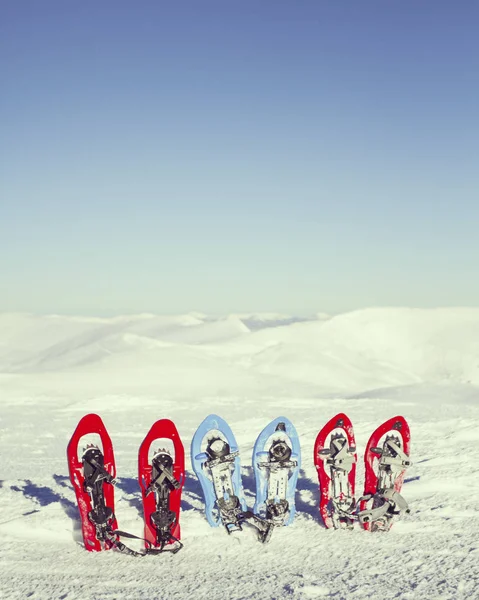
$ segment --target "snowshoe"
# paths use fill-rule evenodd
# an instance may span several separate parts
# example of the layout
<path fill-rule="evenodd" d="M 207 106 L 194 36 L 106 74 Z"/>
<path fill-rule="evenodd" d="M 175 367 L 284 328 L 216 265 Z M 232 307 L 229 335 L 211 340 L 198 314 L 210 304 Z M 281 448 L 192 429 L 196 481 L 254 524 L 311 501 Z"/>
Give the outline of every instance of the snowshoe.
<path fill-rule="evenodd" d="M 353 427 L 349 418 L 345 414 L 341 413 L 331 419 L 322 429 L 317 436 L 314 448 L 314 461 L 318 474 L 320 493 L 320 512 L 325 528 L 350 529 L 354 526 L 355 494 L 355 476 L 357 457 Z"/>
<path fill-rule="evenodd" d="M 145 523 L 144 528 L 145 546 L 151 553 L 169 551 L 175 553 L 182 548 L 179 520 L 182 488 L 184 483 L 184 448 L 174 423 L 166 418 L 156 422 L 150 430 L 141 445 L 139 451 L 139 483 L 141 488 Z M 174 453 L 166 448 L 158 449 L 153 455 L 150 463 L 149 458 L 150 447 L 155 440 L 171 440 L 174 449 Z"/>
<path fill-rule="evenodd" d="M 193 469 L 199 480 L 204 494 L 206 515 L 209 524 L 213 527 L 224 525 L 228 533 L 242 529 L 243 514 L 247 511 L 243 491 L 240 468 L 240 459 L 237 444 L 232 431 L 226 422 L 216 415 L 210 415 L 199 426 L 192 440 L 191 453 Z"/>
<path fill-rule="evenodd" d="M 84 544 L 87 551 L 98 551 L 110 549 L 118 545 L 118 538 L 114 532 L 117 527 L 116 518 L 114 512 L 114 504 L 115 462 L 111 440 L 100 417 L 95 414 L 88 414 L 81 419 L 67 447 L 67 454 L 70 477 L 76 496 L 80 514 Z M 78 454 L 78 445 L 81 437 L 90 434 L 99 434 L 103 449 L 93 445 L 88 445 L 79 459 Z"/>
<path fill-rule="evenodd" d="M 256 485 L 256 501 L 254 507 L 254 514 L 264 519 L 275 527 L 292 524 L 296 511 L 295 498 L 297 481 L 301 464 L 301 457 L 299 440 L 296 430 L 290 421 L 284 417 L 279 417 L 274 420 L 261 432 L 256 441 L 253 452 L 253 462 Z"/>
<path fill-rule="evenodd" d="M 402 512 L 410 513 L 408 504 L 400 494 L 406 470 L 412 464 L 410 460 L 410 431 L 407 421 L 400 415 L 387 421 L 377 428 L 368 441 L 365 454 L 365 480 L 364 493 L 359 502 L 358 519 L 365 530 L 376 531 L 387 531 L 391 528 L 394 517 Z"/>

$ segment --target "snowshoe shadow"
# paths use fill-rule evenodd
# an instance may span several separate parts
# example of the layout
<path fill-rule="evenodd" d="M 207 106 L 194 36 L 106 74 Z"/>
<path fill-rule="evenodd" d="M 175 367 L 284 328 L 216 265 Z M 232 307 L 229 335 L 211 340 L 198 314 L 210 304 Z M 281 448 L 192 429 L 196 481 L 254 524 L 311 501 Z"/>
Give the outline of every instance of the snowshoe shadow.
<path fill-rule="evenodd" d="M 318 482 L 314 481 L 306 475 L 305 470 L 301 468 L 297 483 L 296 505 L 297 513 L 302 513 L 314 519 L 319 521 L 320 525 L 324 527 L 323 520 L 319 518 L 319 491 Z"/>
<path fill-rule="evenodd" d="M 404 479 L 404 484 L 410 483 L 410 482 L 414 481 L 418 481 L 422 478 L 419 476 L 415 476 L 411 477 Z"/>
<path fill-rule="evenodd" d="M 137 478 L 128 478 L 122 477 L 117 479 L 116 488 L 122 491 L 125 495 L 130 497 L 123 497 L 122 499 L 126 501 L 131 506 L 136 509 L 140 517 L 143 518 L 143 507 L 140 487 Z"/>
<path fill-rule="evenodd" d="M 21 490 L 24 496 L 34 500 L 41 506 L 47 506 L 53 503 L 58 502 L 63 509 L 66 515 L 80 526 L 80 520 L 76 504 L 48 487 L 35 484 L 29 480 L 25 480 L 25 484 Z M 69 478 L 56 475 L 52 475 L 55 481 L 64 487 L 69 487 L 73 490 L 72 486 L 67 486 L 62 480 L 69 480 Z"/>
<path fill-rule="evenodd" d="M 319 513 L 319 492 L 318 483 L 311 480 L 305 473 L 304 469 L 300 469 L 296 490 L 295 502 L 297 514 L 303 513 L 316 520 L 318 519 Z M 243 476 L 242 478 L 245 497 L 250 499 L 253 505 L 256 495 L 256 485 L 253 467 L 247 467 L 243 469 Z M 319 519 L 320 523 L 324 526 L 321 519 Z M 308 502 L 308 496 L 312 499 Z"/>
<path fill-rule="evenodd" d="M 203 504 L 203 493 L 201 485 L 195 475 L 190 475 L 186 470 L 185 475 L 185 479 L 181 503 L 181 511 L 196 510 L 200 507 L 195 506 L 186 499 L 185 496 L 191 497 L 191 500 L 201 503 L 201 507 Z"/>
<path fill-rule="evenodd" d="M 117 479 L 116 487 L 125 494 L 124 500 L 131 506 L 137 510 L 140 517 L 143 518 L 143 506 L 140 487 L 137 479 L 121 477 Z M 202 497 L 202 489 L 200 484 L 194 475 L 191 475 L 186 472 L 181 504 L 182 511 L 194 510 L 198 510 L 198 507 L 189 502 L 184 496 L 191 497 L 191 500 L 203 503 Z"/>
<path fill-rule="evenodd" d="M 242 476 L 243 490 L 246 498 L 251 498 L 254 504 L 256 493 L 256 484 L 253 467 L 242 467 Z"/>
<path fill-rule="evenodd" d="M 36 484 L 29 480 L 24 480 L 20 482 L 20 486 L 11 486 L 11 490 L 20 492 L 27 498 L 33 501 L 41 507 L 45 507 L 58 502 L 68 518 L 73 522 L 73 538 L 76 542 L 81 540 L 81 522 L 76 504 L 55 491 L 51 487 Z M 58 485 L 63 487 L 67 487 L 73 490 L 68 477 L 54 474 L 53 478 Z M 39 512 L 39 510 L 33 510 L 23 514 L 26 516 L 35 512 Z"/>

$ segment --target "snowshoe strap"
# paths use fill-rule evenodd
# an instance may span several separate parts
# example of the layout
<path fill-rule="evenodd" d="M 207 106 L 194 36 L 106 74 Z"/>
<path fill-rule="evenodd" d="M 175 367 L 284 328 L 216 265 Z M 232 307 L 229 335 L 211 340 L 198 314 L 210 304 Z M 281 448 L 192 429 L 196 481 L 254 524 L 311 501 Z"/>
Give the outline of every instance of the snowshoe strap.
<path fill-rule="evenodd" d="M 148 487 L 146 491 L 146 496 L 157 487 L 162 485 L 165 480 L 171 484 L 174 489 L 179 489 L 181 486 L 180 482 L 177 480 L 169 470 L 161 467 L 162 466 L 157 466 L 159 471 L 155 478 L 151 482 Z"/>
<path fill-rule="evenodd" d="M 235 451 L 223 456 L 216 458 L 211 459 L 205 462 L 204 464 L 206 467 L 211 469 L 220 464 L 225 463 L 233 463 L 236 457 L 239 456 L 239 451 Z"/>
<path fill-rule="evenodd" d="M 97 470 L 90 479 L 92 487 L 89 487 L 89 492 L 92 499 L 93 507 L 88 516 L 91 523 L 95 526 L 97 539 L 101 542 L 108 542 L 111 547 L 117 548 L 120 552 L 137 557 L 142 557 L 148 554 L 157 554 L 168 551 L 175 553 L 179 551 L 183 546 L 179 539 L 172 535 L 170 531 L 161 532 L 160 548 L 152 547 L 152 543 L 145 539 L 124 531 L 112 529 L 111 525 L 115 520 L 115 516 L 111 508 L 105 506 L 103 493 L 98 495 L 94 489 L 93 484 L 103 480 L 113 485 L 116 481 L 95 459 L 85 460 Z M 140 540 L 146 543 L 147 548 L 143 551 L 136 551 L 128 547 L 118 539 L 120 537 Z M 167 471 L 163 471 L 162 474 L 170 475 Z M 171 541 L 175 542 L 172 544 L 168 543 Z M 175 482 L 177 481 L 171 476 Z"/>
<path fill-rule="evenodd" d="M 288 461 L 279 461 L 275 462 L 271 461 L 265 462 L 257 462 L 258 467 L 268 469 L 274 472 L 284 468 L 289 468 L 293 469 L 298 465 L 297 461 Z"/>
<path fill-rule="evenodd" d="M 353 465 L 356 461 L 354 456 L 355 448 L 349 448 L 347 439 L 343 436 L 337 438 L 333 438 L 330 444 L 330 448 L 325 448 L 319 451 L 318 457 L 326 462 L 330 467 L 332 469 L 346 473 L 346 474 L 350 472 Z"/>
<path fill-rule="evenodd" d="M 242 523 L 245 521 L 251 521 L 251 523 L 258 531 L 258 535 L 261 542 L 264 543 L 269 542 L 275 525 L 273 521 L 266 519 L 260 517 L 249 510 L 243 511 L 240 505 L 228 509 L 222 508 L 220 503 L 219 507 L 221 512 L 223 522 L 228 534 L 238 531 L 242 531 Z"/>
<path fill-rule="evenodd" d="M 167 544 L 167 540 L 163 541 L 159 547 L 152 547 L 146 551 L 146 554 L 159 554 L 167 552 L 172 552 L 170 553 L 175 554 L 180 551 L 184 547 L 181 541 L 173 536 L 170 536 L 170 538 L 175 543 L 171 544 Z"/>
<path fill-rule="evenodd" d="M 112 546 L 116 548 L 121 552 L 132 556 L 141 557 L 147 554 L 158 554 L 162 552 L 169 551 L 176 553 L 184 546 L 179 540 L 169 532 L 162 532 L 160 546 L 159 548 L 155 547 L 146 539 L 120 530 L 113 530 L 109 522 L 113 522 L 115 518 L 111 509 L 108 513 L 108 519 L 102 522 L 98 522 L 98 514 L 91 511 L 89 517 L 91 521 L 95 526 L 97 539 L 104 542 L 108 542 Z M 136 551 L 128 547 L 117 538 L 122 537 L 144 541 L 147 547 L 144 551 Z M 169 544 L 170 540 L 175 543 Z M 95 522 L 94 518 L 97 518 L 97 522 Z"/>
<path fill-rule="evenodd" d="M 391 505 L 396 512 L 397 513 L 403 510 L 407 515 L 410 511 L 410 510 L 407 502 L 402 495 L 395 491 L 394 488 L 389 488 L 384 492 L 383 496 Z"/>
<path fill-rule="evenodd" d="M 336 451 L 331 458 L 327 459 L 327 463 L 330 464 L 332 469 L 340 470 L 349 473 L 355 461 L 354 455 L 350 454 L 347 440 L 344 438 L 332 439 L 331 445 Z"/>
<path fill-rule="evenodd" d="M 290 516 L 289 504 L 286 499 L 275 500 L 269 499 L 266 502 L 266 521 L 269 522 L 276 527 L 280 527 L 283 526 L 286 520 Z"/>
<path fill-rule="evenodd" d="M 338 500 L 334 498 L 331 500 L 334 507 L 334 512 L 341 518 L 353 519 L 354 510 L 355 508 L 355 504 L 353 498 L 348 497 L 343 500 Z"/>
<path fill-rule="evenodd" d="M 365 501 L 374 500 L 373 507 L 370 509 L 363 510 L 358 512 L 358 518 L 361 523 L 370 523 L 378 520 L 391 519 L 394 515 L 398 515 L 403 509 L 406 514 L 410 512 L 409 506 L 404 498 L 398 492 L 394 491 L 394 488 L 389 488 L 382 494 L 371 494 L 361 497 L 359 501 Z M 374 505 L 379 504 L 378 507 Z"/>
<path fill-rule="evenodd" d="M 84 458 L 84 462 L 86 462 L 96 469 L 92 476 L 85 481 L 86 487 L 91 487 L 96 481 L 103 480 L 116 486 L 117 481 L 96 459 L 92 458 L 88 459 Z"/>
<path fill-rule="evenodd" d="M 223 497 L 217 500 L 217 504 L 221 515 L 221 519 L 228 533 L 233 533 L 231 532 L 242 530 L 241 523 L 243 519 L 244 513 L 240 504 L 238 497 L 230 494 L 227 498 Z"/>
<path fill-rule="evenodd" d="M 404 452 L 400 446 L 393 440 L 386 440 L 384 446 L 389 451 L 385 452 L 382 450 L 380 459 L 379 460 L 379 466 L 392 466 L 399 467 L 402 469 L 408 468 L 412 464 L 408 456 Z"/>
<path fill-rule="evenodd" d="M 147 554 L 149 549 L 142 552 L 134 550 L 128 547 L 117 538 L 120 537 L 125 537 L 133 539 L 143 539 L 129 533 L 117 530 L 110 530 L 107 535 L 109 540 L 111 544 L 121 552 L 133 556 L 138 557 L 142 557 Z M 149 541 L 143 540 L 146 541 L 148 545 Z"/>
<path fill-rule="evenodd" d="M 179 539 L 172 535 L 166 536 L 162 541 L 160 547 L 153 547 L 151 543 L 144 538 L 119 530 L 110 530 L 108 533 L 108 538 L 112 545 L 116 547 L 120 551 L 126 554 L 137 557 L 142 557 L 148 554 L 158 554 L 169 551 L 169 552 L 176 553 L 184 546 Z M 137 551 L 133 550 L 118 540 L 118 537 L 122 537 L 140 540 L 146 543 L 147 547 L 144 551 Z M 173 544 L 169 544 L 170 540 L 174 542 Z"/>
<path fill-rule="evenodd" d="M 149 542 L 149 547 L 146 549 L 145 554 L 158 554 L 166 552 L 170 552 L 175 555 L 176 553 L 183 548 L 183 544 L 178 538 L 174 536 L 169 531 L 162 534 L 159 547 L 154 547 Z"/>
<path fill-rule="evenodd" d="M 258 530 L 258 534 L 259 538 L 262 543 L 266 543 L 270 541 L 275 525 L 272 521 L 262 518 L 255 514 L 251 511 L 244 511 L 243 516 L 244 520 L 250 520 L 253 522 L 251 524 Z"/>

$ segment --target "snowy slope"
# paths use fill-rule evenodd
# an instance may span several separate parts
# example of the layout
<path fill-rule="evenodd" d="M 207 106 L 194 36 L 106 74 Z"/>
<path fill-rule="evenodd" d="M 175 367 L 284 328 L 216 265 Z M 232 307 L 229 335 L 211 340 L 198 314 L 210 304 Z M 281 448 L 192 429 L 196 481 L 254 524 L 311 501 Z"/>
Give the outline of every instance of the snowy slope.
<path fill-rule="evenodd" d="M 357 598 L 476 598 L 479 581 L 479 309 L 397 309 L 367 309 L 341 315 L 303 320 L 283 315 L 234 315 L 218 319 L 197 314 L 170 316 L 140 315 L 103 319 L 0 314 L 0 562 L 0 598 L 180 599 Z M 240 445 L 248 503 L 253 504 L 251 453 L 256 436 L 271 419 L 282 414 L 291 418 L 299 433 L 304 453 L 297 497 L 298 515 L 292 527 L 276 532 L 267 548 L 257 543 L 252 529 L 230 537 L 223 531 L 210 529 L 204 518 L 198 485 L 189 463 L 181 517 L 184 548 L 178 555 L 135 559 L 112 552 L 93 555 L 82 549 L 73 490 L 68 479 L 64 449 L 80 417 L 91 411 L 100 413 L 113 439 L 118 469 L 117 516 L 122 529 L 141 534 L 140 492 L 136 480 L 138 446 L 154 420 L 165 417 L 175 420 L 187 450 L 196 427 L 208 413 L 217 412 L 229 421 Z M 362 531 L 340 532 L 325 530 L 319 521 L 317 480 L 311 455 L 316 434 L 328 419 L 339 411 L 347 412 L 354 424 L 360 457 L 371 431 L 385 419 L 402 413 L 411 424 L 413 461 L 403 490 L 413 512 L 397 522 L 388 534 L 369 535 Z M 361 462 L 358 475 L 361 490 L 363 471 Z"/>

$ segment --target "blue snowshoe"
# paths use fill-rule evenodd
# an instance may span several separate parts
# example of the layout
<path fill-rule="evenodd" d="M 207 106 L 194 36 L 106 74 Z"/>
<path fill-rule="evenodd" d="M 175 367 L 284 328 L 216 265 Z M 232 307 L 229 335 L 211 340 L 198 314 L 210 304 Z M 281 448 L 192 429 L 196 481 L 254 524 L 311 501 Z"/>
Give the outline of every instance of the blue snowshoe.
<path fill-rule="evenodd" d="M 294 518 L 296 510 L 295 503 L 295 496 L 297 481 L 301 464 L 301 455 L 298 435 L 292 423 L 286 417 L 279 417 L 274 420 L 261 432 L 256 441 L 253 452 L 253 462 L 256 485 L 256 500 L 253 513 L 276 526 L 290 525 Z"/>
<path fill-rule="evenodd" d="M 241 477 L 239 452 L 235 438 L 231 429 L 223 419 L 216 415 L 209 415 L 200 425 L 193 437 L 191 448 L 191 454 L 193 469 L 201 484 L 205 501 L 206 517 L 211 527 L 217 527 L 222 523 L 229 533 L 241 529 L 242 514 L 246 512 L 246 503 L 244 497 Z"/>

